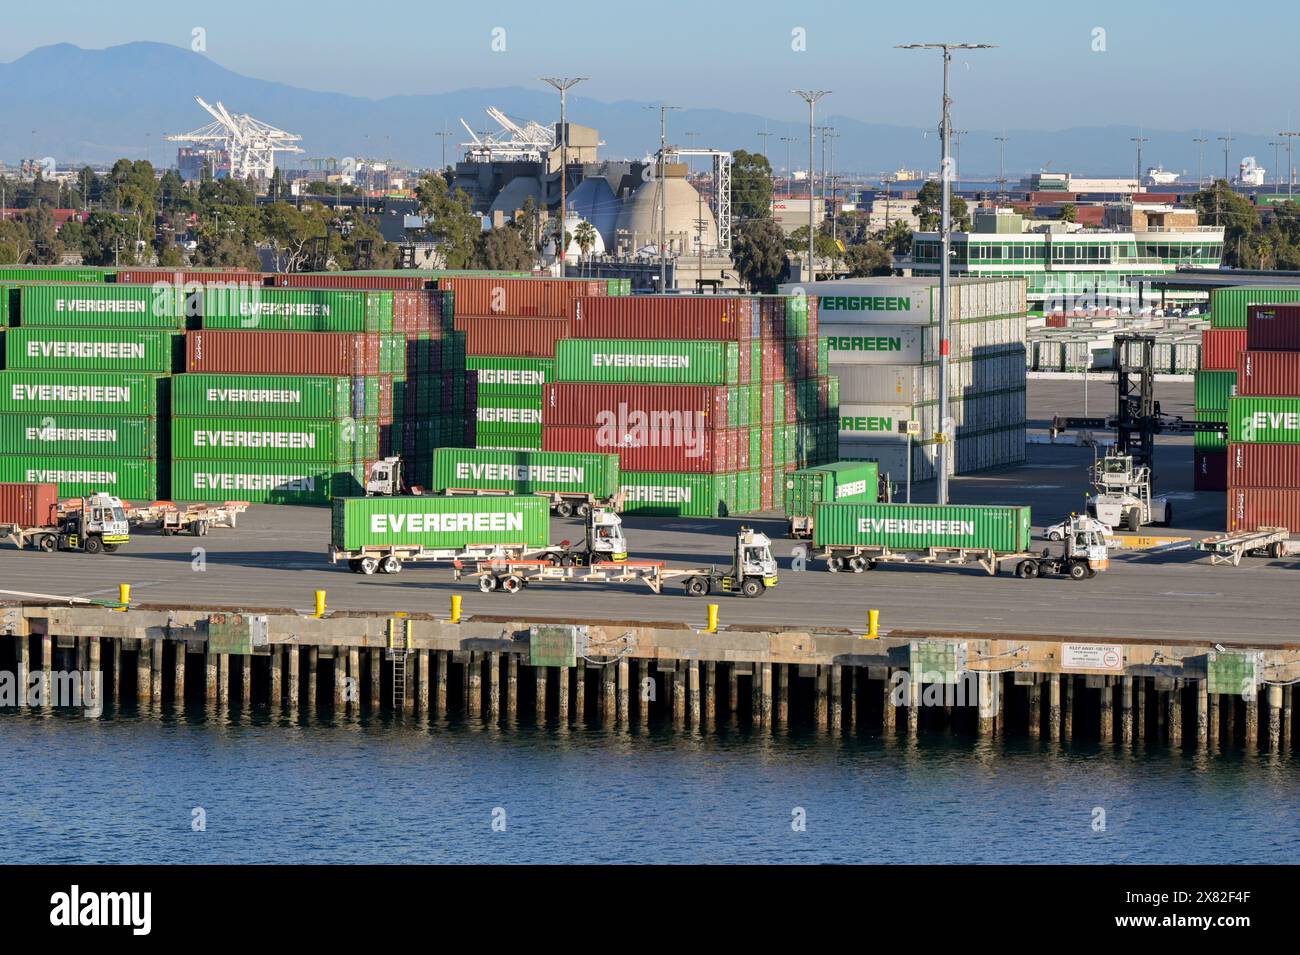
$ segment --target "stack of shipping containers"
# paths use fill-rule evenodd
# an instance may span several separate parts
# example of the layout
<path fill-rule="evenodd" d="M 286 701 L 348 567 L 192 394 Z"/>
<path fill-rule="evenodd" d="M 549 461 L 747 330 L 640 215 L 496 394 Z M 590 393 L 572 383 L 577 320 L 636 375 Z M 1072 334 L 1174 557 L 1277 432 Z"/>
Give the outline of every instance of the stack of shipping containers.
<path fill-rule="evenodd" d="M 821 333 L 829 347 L 829 373 L 840 378 L 840 453 L 843 458 L 876 460 L 895 483 L 906 478 L 907 437 L 898 428 L 908 420 L 920 421 L 920 435 L 912 440 L 912 479 L 922 480 L 934 477 L 936 435 L 940 433 L 938 415 L 939 301 L 937 284 L 931 279 L 883 278 L 811 283 L 802 287 L 819 301 Z M 952 473 L 965 473 L 1025 461 L 1026 381 L 1025 335 L 1027 306 L 1023 279 L 959 279 L 952 283 L 949 346 L 949 414 L 955 424 L 956 446 L 947 463 Z"/>
<path fill-rule="evenodd" d="M 1231 531 L 1254 530 L 1261 527 L 1282 527 L 1300 533 L 1300 304 L 1292 305 L 1250 305 L 1247 314 L 1245 349 L 1237 356 L 1236 395 L 1228 399 L 1227 500 L 1227 529 Z"/>
<path fill-rule="evenodd" d="M 577 299 L 572 306 L 568 336 L 557 341 L 555 379 L 544 388 L 542 447 L 548 451 L 617 452 L 626 512 L 710 516 L 780 508 L 784 473 L 789 469 L 836 459 L 837 384 L 826 372 L 826 350 L 818 341 L 816 307 L 804 296 L 644 296 Z"/>
<path fill-rule="evenodd" d="M 1202 333 L 1201 367 L 1195 374 L 1194 399 L 1195 417 L 1197 421 L 1223 423 L 1227 421 L 1229 399 L 1236 393 L 1237 361 L 1246 344 L 1246 328 L 1211 327 Z M 1193 485 L 1196 490 L 1222 491 L 1227 489 L 1227 445 L 1224 436 L 1209 432 L 1197 432 L 1194 437 L 1194 472 Z"/>
<path fill-rule="evenodd" d="M 4 337 L 5 370 L 0 373 L 0 482 L 56 483 L 63 497 L 105 492 L 130 500 L 155 499 L 166 492 L 168 388 L 185 324 L 185 297 L 175 287 L 154 288 L 147 285 L 71 284 L 64 282 L 26 282 L 4 291 L 9 328 Z M 58 277 L 93 278 L 79 269 L 47 272 Z M 19 270 L 5 270 L 6 279 Z"/>

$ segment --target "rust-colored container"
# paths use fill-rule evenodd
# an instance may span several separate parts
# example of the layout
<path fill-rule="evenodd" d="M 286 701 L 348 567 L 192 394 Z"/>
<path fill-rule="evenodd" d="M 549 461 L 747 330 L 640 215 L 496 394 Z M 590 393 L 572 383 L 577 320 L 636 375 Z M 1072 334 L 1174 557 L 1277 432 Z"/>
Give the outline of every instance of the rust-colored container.
<path fill-rule="evenodd" d="M 52 483 L 0 483 L 0 525 L 11 524 L 26 528 L 54 525 L 57 517 L 58 486 Z"/>
<path fill-rule="evenodd" d="M 1300 444 L 1272 444 L 1231 442 L 1224 458 L 1225 486 L 1263 488 L 1300 488 Z M 1202 470 L 1198 458 L 1203 452 L 1197 451 L 1197 475 Z"/>
<path fill-rule="evenodd" d="M 222 270 L 216 271 L 200 270 L 150 269 L 121 269 L 116 272 L 114 280 L 116 284 L 148 284 L 167 283 L 173 285 L 239 284 L 260 286 L 266 284 L 267 276 L 263 273 L 244 270 Z"/>
<path fill-rule="evenodd" d="M 1300 304 L 1255 304 L 1247 306 L 1246 349 L 1259 351 L 1300 351 Z"/>
<path fill-rule="evenodd" d="M 598 339 L 646 339 L 747 341 L 759 337 L 759 320 L 753 307 L 753 299 L 747 296 L 707 296 L 635 295 L 576 299 L 570 312 L 572 327 L 571 337 Z"/>
<path fill-rule="evenodd" d="M 634 427 L 644 420 L 655 422 L 661 427 L 691 427 L 715 430 L 729 427 L 729 388 L 725 386 L 689 385 L 642 385 L 551 382 L 545 385 L 543 391 L 543 419 L 547 424 L 587 427 L 598 427 L 606 423 L 613 423 L 622 429 Z"/>
<path fill-rule="evenodd" d="M 1227 493 L 1227 530 L 1231 532 L 1256 530 L 1261 527 L 1285 527 L 1293 533 L 1300 532 L 1300 488 L 1246 488 L 1230 487 Z"/>
<path fill-rule="evenodd" d="M 739 432 L 735 429 L 649 434 L 639 431 L 618 434 L 609 429 L 544 425 L 541 450 L 598 453 L 618 453 L 622 470 L 691 473 L 717 473 L 735 470 L 736 448 L 741 433 L 748 440 L 748 431 Z"/>
<path fill-rule="evenodd" d="M 779 483 L 776 469 L 766 468 L 761 473 L 760 498 L 760 506 L 762 510 L 772 510 L 777 507 L 778 489 Z"/>
<path fill-rule="evenodd" d="M 1243 396 L 1300 396 L 1300 352 L 1266 351 L 1255 351 L 1247 350 L 1239 354 L 1237 364 L 1237 394 Z"/>
<path fill-rule="evenodd" d="M 1247 333 L 1246 329 L 1236 328 L 1210 328 L 1203 331 L 1202 340 L 1201 369 L 1207 371 L 1216 370 L 1227 371 L 1236 370 L 1238 355 L 1246 349 Z"/>
<path fill-rule="evenodd" d="M 381 374 L 381 336 L 377 334 L 219 330 L 202 330 L 186 332 L 186 370 L 193 372 L 292 374 L 345 376 Z"/>
<path fill-rule="evenodd" d="M 473 277 L 456 276 L 439 279 L 438 288 L 454 292 L 455 311 L 459 314 L 479 316 L 557 318 L 568 317 L 570 303 L 580 297 L 605 296 L 608 286 L 606 282 L 539 278 Z"/>
<path fill-rule="evenodd" d="M 382 275 L 326 272 L 322 273 L 276 273 L 269 276 L 268 284 L 280 287 L 368 290 L 417 291 L 433 288 L 434 282 L 430 278 L 417 276 Z"/>
<path fill-rule="evenodd" d="M 557 340 L 569 336 L 569 324 L 566 319 L 546 318 L 463 317 L 457 304 L 456 309 L 455 326 L 466 333 L 466 354 L 476 356 L 532 357 L 555 358 Z"/>
<path fill-rule="evenodd" d="M 1228 454 L 1218 450 L 1198 450 L 1194 451 L 1194 467 L 1193 484 L 1194 490 L 1223 491 L 1228 488 Z"/>

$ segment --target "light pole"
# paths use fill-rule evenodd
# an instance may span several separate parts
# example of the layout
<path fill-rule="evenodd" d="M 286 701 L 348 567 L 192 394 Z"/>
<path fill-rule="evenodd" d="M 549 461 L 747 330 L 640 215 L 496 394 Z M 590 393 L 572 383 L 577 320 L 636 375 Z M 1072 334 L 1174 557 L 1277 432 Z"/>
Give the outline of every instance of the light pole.
<path fill-rule="evenodd" d="M 562 279 L 565 275 L 567 250 L 565 222 L 567 194 L 567 141 L 568 137 L 566 109 L 567 105 L 567 90 L 588 78 L 583 77 L 563 78 L 543 77 L 542 80 L 560 92 L 561 102 L 560 130 L 561 136 L 561 202 L 557 243 L 559 267 L 559 275 Z"/>
<path fill-rule="evenodd" d="M 444 171 L 447 167 L 446 160 L 446 139 L 451 134 L 446 128 L 446 124 L 444 120 L 444 126 L 443 130 L 435 132 L 434 135 L 440 137 L 441 141 L 441 162 L 440 169 Z"/>
<path fill-rule="evenodd" d="M 1235 138 L 1230 135 L 1225 136 L 1218 136 L 1217 139 L 1224 143 L 1224 180 L 1230 185 L 1231 182 L 1229 172 L 1229 152 L 1230 144 Z"/>
<path fill-rule="evenodd" d="M 936 436 L 937 503 L 946 504 L 948 500 L 947 466 L 949 454 L 947 375 L 949 356 L 949 291 L 952 161 L 949 153 L 951 132 L 949 82 L 950 67 L 953 50 L 993 49 L 992 44 L 952 43 L 899 44 L 898 49 L 921 49 L 942 51 L 943 89 L 940 127 L 942 204 L 941 209 L 941 246 L 939 315 L 939 336 L 940 340 L 938 372 L 939 432 Z"/>
<path fill-rule="evenodd" d="M 1203 137 L 1196 137 L 1192 140 L 1198 144 L 1198 175 L 1197 180 L 1199 189 L 1204 187 L 1203 168 L 1203 157 L 1204 147 L 1208 140 Z"/>
<path fill-rule="evenodd" d="M 809 206 L 808 267 L 805 281 L 815 281 L 814 250 L 815 246 L 814 225 L 814 191 L 813 187 L 814 163 L 814 147 L 815 105 L 819 99 L 832 91 L 826 90 L 795 90 L 790 91 L 805 100 L 809 108 L 809 164 L 808 175 L 809 179 L 808 198 Z"/>
<path fill-rule="evenodd" d="M 1294 167 L 1292 160 L 1292 145 L 1294 137 L 1300 135 L 1300 132 L 1294 131 L 1285 131 L 1278 134 L 1287 139 L 1288 167 L 1288 196 L 1289 198 L 1293 195 Z"/>
<path fill-rule="evenodd" d="M 1129 138 L 1136 144 L 1136 152 L 1137 156 L 1136 160 L 1138 191 L 1142 191 L 1142 147 L 1145 142 L 1149 141 L 1147 137 L 1141 136 L 1138 136 Z"/>
<path fill-rule="evenodd" d="M 999 201 L 1005 201 L 1006 187 L 1005 165 L 1004 156 L 1005 143 L 1009 140 L 1004 130 L 1004 134 L 995 138 L 999 145 Z"/>
<path fill-rule="evenodd" d="M 1284 144 L 1274 141 L 1269 143 L 1274 149 L 1275 190 L 1280 191 L 1280 177 L 1279 154 L 1279 147 Z"/>
<path fill-rule="evenodd" d="M 781 141 L 786 143 L 787 155 L 787 161 L 785 165 L 786 179 L 786 194 L 788 198 L 791 191 L 791 167 L 792 163 L 791 150 L 791 144 L 796 138 L 792 136 L 784 136 L 780 137 Z"/>
<path fill-rule="evenodd" d="M 657 183 L 657 194 L 659 218 L 659 240 L 660 272 L 659 293 L 666 292 L 667 261 L 666 238 L 666 116 L 668 110 L 681 109 L 679 107 L 660 104 L 643 107 L 647 109 L 657 109 L 660 113 L 660 147 L 658 156 Z"/>
<path fill-rule="evenodd" d="M 953 180 L 957 188 L 959 189 L 961 165 L 960 161 L 961 145 L 962 139 L 969 131 L 959 129 L 951 131 L 951 135 L 954 141 L 953 150 Z"/>

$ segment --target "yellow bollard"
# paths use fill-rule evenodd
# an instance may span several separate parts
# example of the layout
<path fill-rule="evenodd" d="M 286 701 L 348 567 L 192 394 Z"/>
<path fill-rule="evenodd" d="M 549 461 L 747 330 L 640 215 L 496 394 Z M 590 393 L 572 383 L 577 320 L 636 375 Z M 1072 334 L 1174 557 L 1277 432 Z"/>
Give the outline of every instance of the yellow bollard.
<path fill-rule="evenodd" d="M 866 639 L 876 639 L 879 635 L 878 629 L 879 617 L 879 611 L 871 608 L 868 612 L 868 617 L 869 625 L 868 632 L 865 636 Z"/>
<path fill-rule="evenodd" d="M 315 593 L 315 617 L 320 618 L 324 616 L 326 607 L 326 590 L 317 590 Z"/>
<path fill-rule="evenodd" d="M 121 605 L 116 609 L 120 612 L 125 612 L 129 609 L 131 584 L 119 584 L 119 604 Z"/>
<path fill-rule="evenodd" d="M 716 633 L 718 629 L 718 604 L 709 604 L 707 608 L 708 612 L 708 623 L 705 632 L 712 633 Z"/>
<path fill-rule="evenodd" d="M 461 617 L 462 595 L 451 595 L 451 615 L 449 623 L 459 623 Z"/>

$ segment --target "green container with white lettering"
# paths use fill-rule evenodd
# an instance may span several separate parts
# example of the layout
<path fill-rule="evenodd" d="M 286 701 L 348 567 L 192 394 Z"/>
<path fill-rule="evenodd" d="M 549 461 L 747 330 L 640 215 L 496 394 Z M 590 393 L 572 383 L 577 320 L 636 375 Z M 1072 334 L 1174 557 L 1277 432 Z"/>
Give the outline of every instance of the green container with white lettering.
<path fill-rule="evenodd" d="M 186 297 L 181 287 L 169 284 L 155 287 L 151 285 L 104 285 L 51 283 L 22 286 L 19 293 L 19 325 L 131 328 L 142 327 L 184 329 L 186 322 Z"/>
<path fill-rule="evenodd" d="M 1229 400 L 1227 416 L 1229 442 L 1277 444 L 1291 444 L 1300 443 L 1300 397 L 1234 397 Z"/>
<path fill-rule="evenodd" d="M 227 460 L 251 460 L 273 462 L 306 462 L 323 464 L 362 465 L 379 457 L 379 425 L 350 418 L 329 420 L 213 417 L 173 417 L 171 432 L 171 456 L 175 459 Z"/>
<path fill-rule="evenodd" d="M 100 492 L 135 501 L 153 501 L 161 496 L 157 459 L 151 458 L 89 457 L 76 454 L 32 455 L 0 454 L 0 483 L 57 484 L 59 497 L 78 497 Z"/>
<path fill-rule="evenodd" d="M 336 466 L 328 464 L 242 460 L 213 460 L 173 459 L 171 463 L 171 497 L 178 502 L 221 502 L 233 500 L 261 503 L 296 505 L 324 504 L 334 497 L 353 496 L 364 492 L 365 468 Z"/>
<path fill-rule="evenodd" d="M 0 415 L 0 449 L 10 454 L 87 456 L 110 456 L 126 458 L 156 457 L 159 453 L 157 419 L 144 416 L 113 416 L 107 415 L 10 413 Z"/>
<path fill-rule="evenodd" d="M 550 543 L 550 506 L 544 498 L 532 495 L 454 496 L 425 496 L 415 497 L 352 497 L 337 499 L 332 504 L 331 543 L 338 550 L 353 552 L 366 548 L 413 547 L 458 552 L 472 545 L 519 545 L 525 548 L 541 548 Z"/>
<path fill-rule="evenodd" d="M 556 380 L 568 382 L 635 383 L 739 385 L 739 346 L 736 342 L 692 340 L 561 339 L 556 346 Z"/>
<path fill-rule="evenodd" d="M 174 377 L 172 384 L 172 409 L 174 414 L 193 416 L 264 417 L 305 419 L 354 417 L 361 418 L 379 417 L 384 408 L 383 388 L 392 386 L 377 376 L 350 377 L 243 374 L 186 373 Z M 387 412 L 392 413 L 392 395 L 387 398 Z"/>
<path fill-rule="evenodd" d="M 617 494 L 619 487 L 619 459 L 617 455 L 568 452 L 518 452 L 483 449 L 439 448 L 434 453 L 432 490 L 439 493 L 450 491 L 486 491 L 531 494 L 553 493 L 586 495 L 598 501 L 609 500 Z"/>
<path fill-rule="evenodd" d="M 169 377 L 140 372 L 121 373 L 19 370 L 0 371 L 0 413 L 21 412 L 44 414 L 66 413 L 157 416 L 166 415 L 166 399 Z"/>
<path fill-rule="evenodd" d="M 99 371 L 120 370 L 166 373 L 172 372 L 179 357 L 177 346 L 183 340 L 176 333 L 160 329 L 45 326 L 25 326 L 11 329 L 4 336 L 5 367 L 11 369 L 75 370 Z"/>
<path fill-rule="evenodd" d="M 394 325 L 394 296 L 392 291 L 282 288 L 254 286 L 211 286 L 201 290 L 200 309 L 202 328 L 253 330 L 349 332 L 392 332 Z"/>
<path fill-rule="evenodd" d="M 851 503 L 875 503 L 878 496 L 878 463 L 866 461 L 851 461 L 795 470 L 785 473 L 783 500 L 786 517 L 811 516 L 815 505 L 826 502 Z"/>
<path fill-rule="evenodd" d="M 1009 506 L 900 504 L 820 503 L 814 506 L 814 544 L 818 547 L 885 547 L 897 550 L 925 550 L 929 548 L 961 548 L 1007 553 L 1025 552 L 1031 544 L 1031 515 L 1029 506 Z"/>
<path fill-rule="evenodd" d="M 696 517 L 717 517 L 757 508 L 740 506 L 737 501 L 736 480 L 735 475 L 624 471 L 620 478 L 624 514 Z"/>
<path fill-rule="evenodd" d="M 540 398 L 545 384 L 554 379 L 556 362 L 552 359 L 517 357 L 467 356 L 464 360 L 466 370 L 476 372 L 478 395 L 501 394 L 533 395 Z"/>
<path fill-rule="evenodd" d="M 524 436 L 541 435 L 543 413 L 541 396 L 509 394 L 488 394 L 479 396 L 477 404 L 476 417 L 478 429 Z"/>

